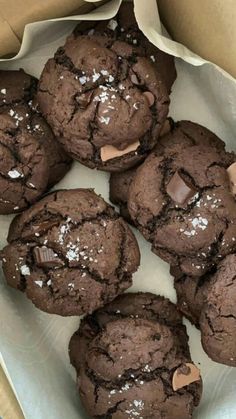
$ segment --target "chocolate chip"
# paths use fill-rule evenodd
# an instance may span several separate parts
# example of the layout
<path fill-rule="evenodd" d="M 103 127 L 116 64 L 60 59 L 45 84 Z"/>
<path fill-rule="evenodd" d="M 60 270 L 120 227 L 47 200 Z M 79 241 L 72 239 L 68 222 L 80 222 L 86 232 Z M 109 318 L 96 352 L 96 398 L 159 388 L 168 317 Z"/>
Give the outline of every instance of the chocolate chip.
<path fill-rule="evenodd" d="M 180 366 L 180 367 L 176 369 L 173 375 L 172 384 L 173 390 L 176 391 L 192 383 L 200 380 L 200 372 L 198 368 L 193 364 L 189 363 L 187 363 Z"/>
<path fill-rule="evenodd" d="M 168 184 L 167 185 L 166 190 L 171 199 L 177 203 L 182 205 L 187 203 L 197 192 L 196 188 L 188 182 L 177 172 L 175 172 L 175 173 Z"/>
<path fill-rule="evenodd" d="M 155 98 L 153 94 L 151 92 L 147 91 L 142 94 L 146 97 L 146 98 L 148 102 L 150 107 L 154 105 L 153 104 L 155 103 Z"/>
<path fill-rule="evenodd" d="M 230 182 L 231 190 L 233 194 L 236 194 L 236 163 L 234 163 L 230 165 L 227 170 Z"/>
<path fill-rule="evenodd" d="M 45 246 L 41 246 L 43 247 L 34 247 L 33 252 L 36 264 L 40 267 L 45 268 L 58 268 L 64 266 L 64 261 L 60 260 L 58 256 L 52 249 Z"/>

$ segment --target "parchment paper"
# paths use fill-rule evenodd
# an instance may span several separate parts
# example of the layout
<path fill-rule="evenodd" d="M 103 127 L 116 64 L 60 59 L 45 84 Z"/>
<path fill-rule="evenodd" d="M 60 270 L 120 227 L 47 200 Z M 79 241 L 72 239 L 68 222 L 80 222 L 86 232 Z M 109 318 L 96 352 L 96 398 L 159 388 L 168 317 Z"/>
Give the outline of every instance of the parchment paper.
<path fill-rule="evenodd" d="M 70 367 L 67 350 L 69 338 L 79 324 L 78 318 L 65 318 L 40 312 L 20 293 L 9 288 L 1 277 L 0 286 L 0 305 L 1 309 L 0 326 L 0 347 L 6 368 L 24 412 L 26 419 L 86 419 L 76 392 L 74 370 Z M 171 98 L 170 114 L 175 120 L 186 119 L 201 123 L 211 129 L 226 141 L 228 149 L 236 149 L 236 113 L 235 108 L 236 82 L 214 65 L 206 63 L 183 48 L 161 35 L 161 27 L 155 1 L 149 0 L 148 10 L 143 0 L 135 0 L 135 12 L 140 27 L 153 43 L 176 56 L 183 55 L 186 61 L 176 59 L 178 78 L 174 86 Z M 236 369 L 222 366 L 209 360 L 201 348 L 199 332 L 186 321 L 190 337 L 191 350 L 194 361 L 200 364 L 204 382 L 204 394 L 201 405 L 195 415 L 196 419 L 232 419 L 236 417 L 235 395 L 236 389 Z M 44 64 L 74 27 L 75 23 L 70 20 L 65 22 L 53 22 L 31 25 L 30 35 L 25 33 L 25 50 L 21 59 L 1 63 L 0 68 L 22 68 L 38 77 Z M 142 257 L 141 266 L 134 278 L 133 290 L 149 291 L 162 294 L 175 301 L 175 295 L 167 264 L 151 253 L 149 244 L 136 232 L 141 249 Z M 106 199 L 108 199 L 108 174 L 88 169 L 78 163 L 74 163 L 72 170 L 57 186 L 59 188 L 92 187 Z M 115 15 L 120 2 L 113 0 L 88 17 L 94 19 L 109 18 Z M 5 238 L 11 217 L 4 216 L 0 218 L 0 242 L 1 248 L 5 243 Z M 188 63 L 193 62 L 195 67 Z"/>

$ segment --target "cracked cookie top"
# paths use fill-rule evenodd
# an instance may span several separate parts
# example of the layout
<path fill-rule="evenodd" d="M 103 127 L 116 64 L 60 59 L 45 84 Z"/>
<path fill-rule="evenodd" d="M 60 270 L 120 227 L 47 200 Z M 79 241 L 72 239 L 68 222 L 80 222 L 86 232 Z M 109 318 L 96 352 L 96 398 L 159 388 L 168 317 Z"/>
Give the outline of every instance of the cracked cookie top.
<path fill-rule="evenodd" d="M 116 171 L 128 169 L 144 159 L 157 142 L 158 137 L 168 112 L 169 99 L 165 85 L 152 60 L 139 54 L 139 47 L 133 44 L 100 34 L 80 35 L 73 33 L 67 40 L 64 46 L 58 49 L 53 59 L 48 60 L 41 77 L 37 97 L 44 116 L 53 128 L 55 134 L 65 147 L 69 154 L 87 166 L 103 170 Z"/>
<path fill-rule="evenodd" d="M 56 141 L 51 129 L 43 118 L 33 105 L 33 100 L 35 96 L 37 84 L 37 80 L 33 77 L 21 70 L 19 71 L 0 71 L 0 158 L 1 162 L 0 175 L 0 214 L 6 214 L 22 210 L 42 195 L 44 191 L 52 186 L 60 180 L 69 169 L 71 160 Z"/>
<path fill-rule="evenodd" d="M 185 327 L 182 323 L 182 317 L 175 305 L 166 298 L 149 293 L 143 293 L 129 293 L 118 296 L 115 300 L 98 310 L 82 319 L 79 329 L 75 332 L 70 341 L 69 350 L 70 358 L 72 365 L 76 368 L 78 375 L 81 366 L 84 362 L 89 343 L 104 327 L 108 322 L 125 318 L 141 318 L 158 322 L 170 327 L 176 340 L 176 344 L 179 348 L 180 352 L 190 359 L 188 344 L 188 338 Z"/>
<path fill-rule="evenodd" d="M 88 189 L 77 189 L 53 192 L 14 219 L 10 228 L 8 238 L 9 245 L 4 248 L 1 255 L 5 277 L 9 285 L 26 293 L 27 297 L 40 309 L 47 312 L 66 316 L 89 313 L 115 298 L 132 284 L 132 274 L 137 270 L 140 260 L 139 248 L 136 239 L 127 225 L 104 200 Z"/>
<path fill-rule="evenodd" d="M 115 40 L 123 41 L 133 46 L 135 46 L 140 56 L 144 56 L 151 59 L 158 72 L 161 76 L 166 86 L 169 93 L 171 92 L 171 88 L 176 78 L 176 72 L 174 60 L 174 57 L 160 50 L 153 44 L 152 44 L 139 28 L 134 13 L 134 8 L 132 2 L 123 2 L 121 5 L 117 14 L 114 18 L 108 21 L 85 21 L 80 23 L 76 28 L 74 32 L 76 36 L 87 34 L 91 37 L 92 36 L 104 35 Z"/>
<path fill-rule="evenodd" d="M 191 418 L 194 408 L 199 402 L 201 394 L 201 384 L 200 375 L 191 382 L 190 371 L 186 365 L 196 366 L 188 363 L 184 356 L 177 354 L 174 337 L 170 328 L 152 320 L 124 318 L 107 323 L 100 333 L 89 343 L 84 364 L 78 380 L 78 384 L 81 400 L 91 417 L 98 418 L 124 418 L 128 419 L 139 418 L 157 418 L 166 417 L 186 419 Z M 190 379 L 190 384 L 180 383 L 174 390 L 173 385 L 174 375 L 185 367 Z"/>
<path fill-rule="evenodd" d="M 215 135 L 207 129 L 197 124 L 186 121 L 180 121 L 171 133 L 160 139 L 154 151 L 138 169 L 134 178 L 129 188 L 128 209 L 134 223 L 148 240 L 152 243 L 152 250 L 173 266 L 177 266 L 182 272 L 194 276 L 201 276 L 227 254 L 236 249 L 236 208 L 235 199 L 232 193 L 227 169 L 235 159 L 235 154 L 226 152 L 224 143 Z"/>

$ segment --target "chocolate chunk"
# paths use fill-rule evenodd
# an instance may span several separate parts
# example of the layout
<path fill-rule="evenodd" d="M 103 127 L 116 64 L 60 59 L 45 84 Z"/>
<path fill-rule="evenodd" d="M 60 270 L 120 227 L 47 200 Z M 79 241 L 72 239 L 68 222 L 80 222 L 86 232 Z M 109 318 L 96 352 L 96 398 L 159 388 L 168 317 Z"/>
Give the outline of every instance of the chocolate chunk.
<path fill-rule="evenodd" d="M 136 150 L 140 145 L 140 143 L 141 142 L 137 141 L 132 144 L 131 144 L 123 150 L 120 150 L 115 147 L 111 145 L 105 145 L 105 146 L 101 148 L 101 159 L 102 161 L 106 161 L 112 159 L 116 157 L 120 157 L 126 154 Z"/>
<path fill-rule="evenodd" d="M 155 98 L 153 94 L 151 92 L 147 91 L 142 94 L 146 97 L 146 98 L 148 102 L 150 107 L 154 105 L 153 104 L 155 103 Z"/>
<path fill-rule="evenodd" d="M 234 163 L 230 165 L 227 170 L 230 182 L 231 188 L 232 193 L 235 194 L 236 194 L 236 163 Z"/>
<path fill-rule="evenodd" d="M 50 229 L 58 224 L 60 220 L 59 219 L 55 219 L 50 221 L 49 220 L 45 221 L 43 221 L 39 224 L 35 225 L 31 225 L 29 228 L 22 232 L 22 238 L 26 239 L 32 239 L 47 232 Z"/>
<path fill-rule="evenodd" d="M 191 185 L 184 179 L 181 176 L 178 172 L 175 172 L 175 173 L 168 184 L 166 188 L 166 190 L 169 196 L 177 203 L 182 205 L 187 203 L 197 192 L 196 188 Z"/>
<path fill-rule="evenodd" d="M 140 83 L 136 75 L 137 74 L 132 74 L 131 76 L 131 80 L 133 84 L 137 85 L 141 84 Z"/>
<path fill-rule="evenodd" d="M 176 391 L 192 383 L 200 380 L 200 372 L 198 368 L 193 364 L 189 363 L 186 363 L 176 369 L 173 375 L 172 384 L 173 390 Z"/>
<path fill-rule="evenodd" d="M 51 249 L 45 246 L 41 247 L 35 247 L 33 251 L 36 263 L 39 267 L 46 268 L 58 268 L 64 266 L 64 262 L 63 261 L 59 259 L 58 255 Z"/>

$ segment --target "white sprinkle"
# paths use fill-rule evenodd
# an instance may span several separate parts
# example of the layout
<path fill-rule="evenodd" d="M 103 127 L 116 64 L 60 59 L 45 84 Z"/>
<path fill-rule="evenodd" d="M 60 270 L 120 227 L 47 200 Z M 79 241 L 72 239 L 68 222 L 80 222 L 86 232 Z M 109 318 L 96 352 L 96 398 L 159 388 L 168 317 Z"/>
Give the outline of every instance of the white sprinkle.
<path fill-rule="evenodd" d="M 117 27 L 118 25 L 117 21 L 113 19 L 111 19 L 108 24 L 107 27 L 110 29 L 114 31 Z"/>
<path fill-rule="evenodd" d="M 5 264 L 6 263 L 6 259 L 4 258 L 2 258 L 2 260 Z"/>
<path fill-rule="evenodd" d="M 125 98 L 127 101 L 131 96 L 130 95 L 126 95 Z"/>
<path fill-rule="evenodd" d="M 154 63 L 156 61 L 154 55 L 151 55 L 150 58 Z"/>
<path fill-rule="evenodd" d="M 135 45 L 137 44 L 137 40 L 135 38 L 133 41 L 134 46 Z"/>
<path fill-rule="evenodd" d="M 85 277 L 86 275 L 85 271 L 84 273 L 83 271 L 82 277 Z"/>
<path fill-rule="evenodd" d="M 60 80 L 64 79 L 64 76 L 62 74 L 59 78 Z"/>
<path fill-rule="evenodd" d="M 137 111 L 139 108 L 139 102 L 135 103 L 134 102 L 133 106 Z"/>
<path fill-rule="evenodd" d="M 15 209 L 13 210 L 18 210 L 20 208 L 17 206 L 13 208 Z"/>
<path fill-rule="evenodd" d="M 14 116 L 15 112 L 11 109 L 9 112 L 10 116 Z"/>
<path fill-rule="evenodd" d="M 12 170 L 11 169 L 8 173 L 9 177 L 13 178 L 14 179 L 21 177 L 22 177 L 24 176 L 15 169 Z"/>
<path fill-rule="evenodd" d="M 28 266 L 27 265 L 23 265 L 20 267 L 20 271 L 22 275 L 27 276 L 25 275 L 30 275 L 30 270 Z"/>
<path fill-rule="evenodd" d="M 51 286 L 52 282 L 51 280 L 48 280 L 47 283 L 48 286 Z"/>
<path fill-rule="evenodd" d="M 35 185 L 32 183 L 30 182 L 27 184 L 33 188 L 35 188 Z"/>
<path fill-rule="evenodd" d="M 4 87 L 2 90 L 1 88 L 1 93 L 5 95 L 6 93 L 6 89 Z"/>
<path fill-rule="evenodd" d="M 40 281 L 34 281 L 36 285 L 38 285 L 41 289 L 43 286 L 43 281 L 39 280 Z"/>
<path fill-rule="evenodd" d="M 75 285 L 74 283 L 69 283 L 68 286 L 68 288 L 73 289 L 74 289 Z"/>

